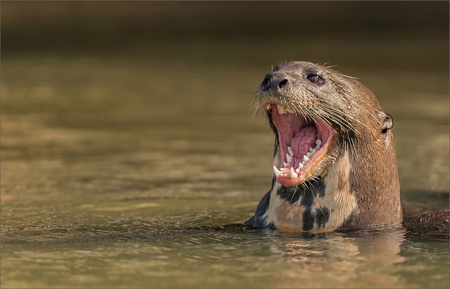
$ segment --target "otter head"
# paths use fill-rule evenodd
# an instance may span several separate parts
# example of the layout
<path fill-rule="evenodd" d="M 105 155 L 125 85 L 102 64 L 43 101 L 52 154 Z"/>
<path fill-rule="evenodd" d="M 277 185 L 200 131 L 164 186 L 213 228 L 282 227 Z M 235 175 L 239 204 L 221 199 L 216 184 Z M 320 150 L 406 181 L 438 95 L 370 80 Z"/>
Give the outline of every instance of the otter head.
<path fill-rule="evenodd" d="M 306 218 L 311 222 L 306 228 L 326 228 L 331 229 L 379 224 L 397 223 L 401 221 L 401 215 L 396 161 L 392 130 L 393 122 L 391 116 L 382 110 L 375 96 L 365 87 L 353 78 L 339 73 L 327 67 L 305 62 L 287 62 L 276 67 L 265 76 L 256 94 L 256 106 L 266 111 L 269 123 L 275 135 L 274 170 L 274 180 L 266 217 L 273 226 L 290 229 L 305 228 Z M 309 193 L 314 200 L 305 203 Z M 393 217 L 386 217 L 386 208 Z M 295 216 L 295 208 L 301 216 Z M 304 215 L 309 209 L 309 216 Z M 327 228 L 326 222 L 331 223 Z"/>

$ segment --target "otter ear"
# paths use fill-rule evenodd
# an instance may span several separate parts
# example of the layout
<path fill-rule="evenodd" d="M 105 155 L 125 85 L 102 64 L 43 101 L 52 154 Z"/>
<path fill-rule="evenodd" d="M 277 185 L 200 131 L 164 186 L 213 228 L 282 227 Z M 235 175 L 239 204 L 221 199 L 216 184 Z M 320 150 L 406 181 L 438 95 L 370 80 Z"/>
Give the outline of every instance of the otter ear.
<path fill-rule="evenodd" d="M 381 120 L 382 124 L 382 128 L 381 133 L 385 134 L 388 130 L 392 129 L 394 125 L 394 121 L 391 115 L 383 111 L 379 111 L 378 114 Z"/>

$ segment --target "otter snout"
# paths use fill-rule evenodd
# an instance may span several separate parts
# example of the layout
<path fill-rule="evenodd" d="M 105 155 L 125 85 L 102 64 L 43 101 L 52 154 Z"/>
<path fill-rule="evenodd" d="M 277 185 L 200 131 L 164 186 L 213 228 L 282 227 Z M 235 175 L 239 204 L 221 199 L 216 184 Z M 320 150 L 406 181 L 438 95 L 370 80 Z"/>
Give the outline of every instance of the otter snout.
<path fill-rule="evenodd" d="M 275 72 L 267 74 L 266 75 L 263 81 L 260 86 L 261 91 L 275 90 L 282 89 L 289 85 L 289 82 L 288 77 L 285 73 L 281 72 L 277 71 L 279 72 Z"/>

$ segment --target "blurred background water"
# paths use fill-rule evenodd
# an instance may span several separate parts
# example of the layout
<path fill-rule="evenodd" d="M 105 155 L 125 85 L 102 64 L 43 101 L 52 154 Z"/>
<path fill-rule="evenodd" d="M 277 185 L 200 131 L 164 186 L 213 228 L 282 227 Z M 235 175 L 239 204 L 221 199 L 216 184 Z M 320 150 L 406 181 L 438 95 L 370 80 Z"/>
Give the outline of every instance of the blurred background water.
<path fill-rule="evenodd" d="M 1 2 L 1 258 L 1 286 L 18 288 L 179 287 L 333 287 L 444 288 L 449 286 L 448 240 L 412 235 L 401 229 L 365 232 L 318 234 L 292 234 L 246 229 L 239 225 L 251 216 L 259 200 L 270 187 L 273 137 L 263 115 L 253 115 L 249 107 L 257 87 L 271 67 L 287 60 L 302 60 L 333 65 L 342 73 L 356 77 L 377 95 L 383 108 L 394 116 L 401 189 L 405 217 L 427 211 L 448 208 L 449 182 L 448 90 L 449 86 L 449 2 L 72 2 Z"/>

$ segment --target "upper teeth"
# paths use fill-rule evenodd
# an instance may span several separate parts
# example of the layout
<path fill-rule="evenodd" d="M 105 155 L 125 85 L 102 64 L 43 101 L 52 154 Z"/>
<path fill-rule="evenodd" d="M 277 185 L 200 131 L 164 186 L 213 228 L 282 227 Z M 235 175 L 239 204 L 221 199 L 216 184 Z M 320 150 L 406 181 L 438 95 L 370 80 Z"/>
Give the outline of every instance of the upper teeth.
<path fill-rule="evenodd" d="M 277 105 L 277 109 L 279 114 L 294 113 L 294 111 L 293 110 L 280 105 Z"/>
<path fill-rule="evenodd" d="M 286 161 L 288 162 L 283 162 L 283 168 L 278 169 L 276 166 L 273 167 L 276 177 L 286 177 L 291 179 L 295 179 L 299 177 L 301 170 L 304 166 L 310 159 L 320 148 L 321 144 L 321 140 L 317 139 L 315 148 L 311 147 L 307 153 L 303 156 L 302 161 L 298 163 L 298 167 L 294 169 L 293 164 L 294 166 L 294 156 L 293 151 L 291 147 L 287 147 L 288 151 L 286 155 Z"/>

